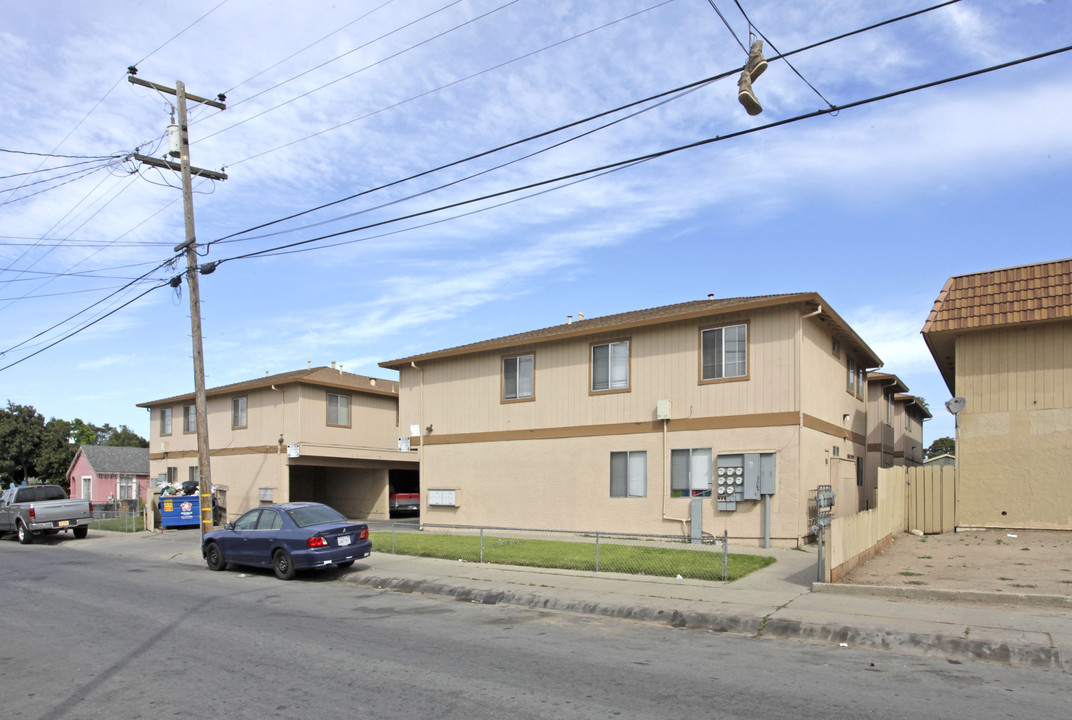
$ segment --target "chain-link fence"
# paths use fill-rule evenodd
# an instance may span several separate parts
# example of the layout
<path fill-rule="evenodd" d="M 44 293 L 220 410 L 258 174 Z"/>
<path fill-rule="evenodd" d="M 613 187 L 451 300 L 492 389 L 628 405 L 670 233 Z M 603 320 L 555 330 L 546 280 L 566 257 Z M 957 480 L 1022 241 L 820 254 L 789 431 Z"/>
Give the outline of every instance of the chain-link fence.
<path fill-rule="evenodd" d="M 712 580 L 734 580 L 772 561 L 762 556 L 730 554 L 726 535 L 720 538 L 706 537 L 696 543 L 680 536 L 522 529 L 515 528 L 430 525 L 419 526 L 411 523 L 374 523 L 369 523 L 374 550 L 379 552 L 508 565 Z"/>
<path fill-rule="evenodd" d="M 143 513 L 131 511 L 126 503 L 115 504 L 109 503 L 93 504 L 93 519 L 89 526 L 91 529 L 121 532 L 138 532 L 144 530 L 144 522 Z"/>

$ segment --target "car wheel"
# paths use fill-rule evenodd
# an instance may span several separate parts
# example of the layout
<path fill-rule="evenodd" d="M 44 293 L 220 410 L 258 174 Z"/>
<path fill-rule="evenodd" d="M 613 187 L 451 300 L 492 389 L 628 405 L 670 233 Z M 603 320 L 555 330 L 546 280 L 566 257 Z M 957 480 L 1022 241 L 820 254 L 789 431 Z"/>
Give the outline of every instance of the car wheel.
<path fill-rule="evenodd" d="M 294 578 L 295 572 L 290 556 L 285 550 L 280 549 L 275 552 L 272 563 L 275 574 L 280 580 L 290 580 Z"/>
<path fill-rule="evenodd" d="M 221 571 L 226 569 L 227 565 L 222 552 L 216 542 L 210 542 L 206 548 L 205 556 L 207 565 L 210 570 L 217 571 Z"/>
<path fill-rule="evenodd" d="M 345 569 L 349 568 L 354 565 L 355 560 L 350 560 L 338 563 L 337 562 L 336 566 L 341 569 Z"/>
<path fill-rule="evenodd" d="M 33 535 L 26 527 L 23 523 L 19 522 L 17 526 L 17 533 L 18 539 L 21 544 L 29 544 L 33 542 Z"/>
<path fill-rule="evenodd" d="M 86 538 L 88 534 L 88 524 L 83 526 L 79 526 L 73 529 L 73 534 L 75 538 L 82 539 Z"/>

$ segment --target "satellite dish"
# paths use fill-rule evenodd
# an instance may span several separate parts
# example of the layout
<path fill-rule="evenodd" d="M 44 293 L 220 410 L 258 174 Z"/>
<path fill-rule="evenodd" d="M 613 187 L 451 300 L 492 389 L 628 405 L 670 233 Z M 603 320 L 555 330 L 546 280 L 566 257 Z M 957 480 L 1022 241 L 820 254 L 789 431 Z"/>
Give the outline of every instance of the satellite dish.
<path fill-rule="evenodd" d="M 956 415 L 966 408 L 966 400 L 962 397 L 954 397 L 945 403 L 947 409 L 951 414 Z"/>

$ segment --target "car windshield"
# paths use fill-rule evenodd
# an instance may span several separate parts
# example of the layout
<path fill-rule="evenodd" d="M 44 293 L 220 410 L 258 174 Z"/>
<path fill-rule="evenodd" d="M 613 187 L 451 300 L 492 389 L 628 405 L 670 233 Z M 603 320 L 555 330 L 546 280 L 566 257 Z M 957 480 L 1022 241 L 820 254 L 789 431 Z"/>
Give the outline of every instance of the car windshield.
<path fill-rule="evenodd" d="M 345 522 L 346 518 L 335 510 L 325 505 L 314 505 L 291 509 L 287 511 L 290 516 L 298 527 L 306 527 L 323 523 L 338 522 Z"/>

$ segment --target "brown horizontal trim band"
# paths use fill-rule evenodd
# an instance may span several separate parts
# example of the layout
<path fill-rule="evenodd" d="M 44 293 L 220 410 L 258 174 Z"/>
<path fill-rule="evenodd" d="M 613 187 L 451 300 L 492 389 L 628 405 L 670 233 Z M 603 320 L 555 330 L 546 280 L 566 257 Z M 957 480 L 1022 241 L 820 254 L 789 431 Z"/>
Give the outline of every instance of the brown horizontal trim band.
<path fill-rule="evenodd" d="M 663 432 L 662 421 L 645 421 L 643 422 L 549 428 L 539 428 L 528 430 L 428 435 L 423 438 L 424 445 L 439 445 L 528 440 L 563 439 Z M 790 427 L 799 425 L 800 415 L 795 412 L 776 413 L 683 419 L 667 421 L 666 432 L 675 432 L 771 427 Z M 805 427 L 811 419 L 813 429 L 819 430 L 843 439 L 843 430 L 832 424 L 804 415 Z M 863 444 L 862 436 L 850 434 L 847 439 Z M 417 447 L 422 438 L 411 437 L 411 446 Z"/>
<path fill-rule="evenodd" d="M 266 445 L 267 446 L 255 446 L 226 448 L 210 450 L 210 457 L 214 456 L 218 457 L 257 454 L 267 454 L 280 452 L 279 447 Z M 194 450 L 181 450 L 156 453 L 150 453 L 150 460 L 194 458 L 199 456 L 196 449 Z"/>
<path fill-rule="evenodd" d="M 815 430 L 834 437 L 861 445 L 865 445 L 866 439 L 862 434 L 854 433 L 848 429 L 804 413 L 803 418 L 803 426 L 809 429 Z"/>

